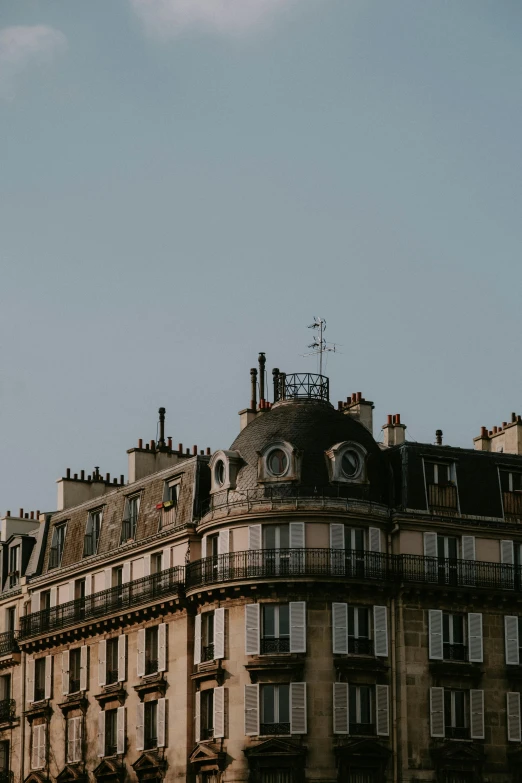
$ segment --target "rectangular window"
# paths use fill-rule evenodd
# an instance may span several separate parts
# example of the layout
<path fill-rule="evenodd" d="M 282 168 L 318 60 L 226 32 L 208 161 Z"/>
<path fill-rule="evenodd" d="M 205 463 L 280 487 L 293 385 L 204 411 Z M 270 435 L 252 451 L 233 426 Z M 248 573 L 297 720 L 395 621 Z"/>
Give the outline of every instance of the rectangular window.
<path fill-rule="evenodd" d="M 32 744 L 31 765 L 32 769 L 41 769 L 45 767 L 46 759 L 46 733 L 47 725 L 43 723 L 41 724 L 33 724 L 32 729 Z"/>
<path fill-rule="evenodd" d="M 349 720 L 350 734 L 357 735 L 371 735 L 375 734 L 375 727 L 373 705 L 373 686 L 365 685 L 349 685 Z"/>
<path fill-rule="evenodd" d="M 0 701 L 11 700 L 11 674 L 7 674 L 0 676 Z"/>
<path fill-rule="evenodd" d="M 45 668 L 46 662 L 44 657 L 35 659 L 34 678 L 34 701 L 42 701 L 45 697 Z"/>
<path fill-rule="evenodd" d="M 505 471 L 500 471 L 500 476 L 502 491 L 505 492 L 522 492 L 522 473 Z"/>
<path fill-rule="evenodd" d="M 175 524 L 179 497 L 180 484 L 180 480 L 176 479 L 165 483 L 163 497 L 163 502 L 160 514 L 160 529 L 170 526 Z"/>
<path fill-rule="evenodd" d="M 67 761 L 71 763 L 81 762 L 82 758 L 82 716 L 76 716 L 68 719 L 67 722 Z"/>
<path fill-rule="evenodd" d="M 426 481 L 426 487 L 428 498 L 428 503 L 430 508 L 437 508 L 455 510 L 457 509 L 457 490 L 455 478 L 456 472 L 454 463 L 447 463 L 431 462 L 425 461 L 424 466 Z"/>
<path fill-rule="evenodd" d="M 40 611 L 48 611 L 51 607 L 50 603 L 51 601 L 51 590 L 43 590 L 40 594 Z"/>
<path fill-rule="evenodd" d="M 444 660 L 452 660 L 463 661 L 467 660 L 467 649 L 465 641 L 465 616 L 457 614 L 452 614 L 443 612 L 443 656 Z"/>
<path fill-rule="evenodd" d="M 289 604 L 262 604 L 261 654 L 274 653 L 286 653 L 290 652 L 290 633 Z"/>
<path fill-rule="evenodd" d="M 144 721 L 145 719 L 144 729 L 145 749 L 157 748 L 157 701 L 145 702 L 144 709 Z"/>
<path fill-rule="evenodd" d="M 260 702 L 261 714 L 260 735 L 281 734 L 290 734 L 290 688 L 289 684 L 265 684 L 260 686 Z"/>
<path fill-rule="evenodd" d="M 208 689 L 201 692 L 201 698 L 200 707 L 201 711 L 200 720 L 200 736 L 202 740 L 212 739 L 214 735 L 214 727 L 213 723 L 214 719 L 214 693 L 213 689 Z"/>
<path fill-rule="evenodd" d="M 263 549 L 289 549 L 289 524 L 283 524 L 281 525 L 263 525 Z"/>
<path fill-rule="evenodd" d="M 9 741 L 5 740 L 0 742 L 0 773 L 8 773 L 10 764 Z"/>
<path fill-rule="evenodd" d="M 350 654 L 369 655 L 374 655 L 374 646 L 371 637 L 371 624 L 370 609 L 366 607 L 355 607 L 349 604 L 348 609 L 348 651 Z"/>
<path fill-rule="evenodd" d="M 467 718 L 467 693 L 463 690 L 452 690 L 444 688 L 444 713 L 446 737 L 457 739 L 469 739 L 469 728 Z"/>
<path fill-rule="evenodd" d="M 81 652 L 80 648 L 70 649 L 69 658 L 69 693 L 76 693 L 80 691 L 80 681 L 81 659 Z"/>
<path fill-rule="evenodd" d="M 145 642 L 145 675 L 156 673 L 158 670 L 158 626 L 154 626 L 146 629 Z"/>
<path fill-rule="evenodd" d="M 163 569 L 163 556 L 161 552 L 159 553 L 155 553 L 151 555 L 151 574 L 156 574 L 160 573 Z"/>
<path fill-rule="evenodd" d="M 16 628 L 16 607 L 12 606 L 6 609 L 6 631 L 10 633 L 14 632 Z"/>
<path fill-rule="evenodd" d="M 107 639 L 106 648 L 106 685 L 118 682 L 118 637 Z"/>
<path fill-rule="evenodd" d="M 20 545 L 9 547 L 9 588 L 16 587 L 19 583 L 20 573 Z"/>
<path fill-rule="evenodd" d="M 214 611 L 201 613 L 201 662 L 204 662 L 214 660 Z"/>
<path fill-rule="evenodd" d="M 112 709 L 105 712 L 105 756 L 111 756 L 117 754 L 117 709 Z"/>
<path fill-rule="evenodd" d="M 62 559 L 66 533 L 66 523 L 62 523 L 54 526 L 53 531 L 50 551 L 49 556 L 49 563 L 48 568 L 51 569 L 59 567 Z"/>
<path fill-rule="evenodd" d="M 89 512 L 86 528 L 84 542 L 84 550 L 83 555 L 84 557 L 93 555 L 97 553 L 98 545 L 101 531 L 102 515 L 102 510 L 100 509 Z"/>
<path fill-rule="evenodd" d="M 126 498 L 125 505 L 121 536 L 121 543 L 124 543 L 128 541 L 135 540 L 136 536 L 136 532 L 140 503 L 140 495 L 136 495 Z"/>

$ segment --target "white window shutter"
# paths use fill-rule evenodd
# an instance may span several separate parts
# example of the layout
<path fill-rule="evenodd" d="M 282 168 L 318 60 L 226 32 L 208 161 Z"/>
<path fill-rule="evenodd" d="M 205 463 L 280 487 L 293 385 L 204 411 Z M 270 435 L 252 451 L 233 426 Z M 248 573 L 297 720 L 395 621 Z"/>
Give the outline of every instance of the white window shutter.
<path fill-rule="evenodd" d="M 125 754 L 125 728 L 126 708 L 124 706 L 117 708 L 117 754 Z"/>
<path fill-rule="evenodd" d="M 513 742 L 521 742 L 521 718 L 520 697 L 520 693 L 516 692 L 509 692 L 506 694 L 507 700 L 507 725 L 508 741 Z"/>
<path fill-rule="evenodd" d="M 225 656 L 225 608 L 219 608 L 214 611 L 214 660 L 223 659 Z"/>
<path fill-rule="evenodd" d="M 105 757 L 105 712 L 101 711 L 98 716 L 98 757 Z"/>
<path fill-rule="evenodd" d="M 262 547 L 262 525 L 250 525 L 248 529 L 248 550 L 260 550 Z"/>
<path fill-rule="evenodd" d="M 429 610 L 429 658 L 433 660 L 443 660 L 443 612 L 440 610 Z"/>
<path fill-rule="evenodd" d="M 160 698 L 157 703 L 157 748 L 166 747 L 166 727 L 168 722 L 167 719 L 167 700 L 164 698 Z"/>
<path fill-rule="evenodd" d="M 141 702 L 137 704 L 136 713 L 136 751 L 144 751 L 144 722 L 145 704 Z"/>
<path fill-rule="evenodd" d="M 39 611 L 40 611 L 40 594 L 39 592 L 37 593 L 33 593 L 31 597 L 31 613 L 35 613 Z"/>
<path fill-rule="evenodd" d="M 229 553 L 230 541 L 230 532 L 227 528 L 219 531 L 218 538 L 218 555 L 223 555 Z"/>
<path fill-rule="evenodd" d="M 245 694 L 244 698 L 245 702 L 245 735 L 250 736 L 259 735 L 259 687 L 256 683 L 251 685 L 245 685 Z"/>
<path fill-rule="evenodd" d="M 73 579 L 69 583 L 69 601 L 74 601 L 75 597 L 75 583 Z"/>
<path fill-rule="evenodd" d="M 387 606 L 373 606 L 374 632 L 374 646 L 375 656 L 380 657 L 388 657 L 388 634 L 387 611 Z"/>
<path fill-rule="evenodd" d="M 30 705 L 34 700 L 34 681 L 35 663 L 34 658 L 28 658 L 26 666 L 26 691 L 27 701 Z"/>
<path fill-rule="evenodd" d="M 197 691 L 195 695 L 195 741 L 196 743 L 200 741 L 201 729 L 201 692 Z"/>
<path fill-rule="evenodd" d="M 202 536 L 201 547 L 201 558 L 203 559 L 207 557 L 207 535 Z"/>
<path fill-rule="evenodd" d="M 370 526 L 369 531 L 368 541 L 369 545 L 368 547 L 369 551 L 374 552 L 381 553 L 381 533 L 380 529 L 371 527 Z"/>
<path fill-rule="evenodd" d="M 141 677 L 145 675 L 145 628 L 138 629 L 137 640 L 137 676 Z"/>
<path fill-rule="evenodd" d="M 168 633 L 168 627 L 167 623 L 161 623 L 158 627 L 158 672 L 163 672 L 167 670 Z"/>
<path fill-rule="evenodd" d="M 127 638 L 125 634 L 121 634 L 118 638 L 118 682 L 124 682 L 126 678 L 126 658 Z"/>
<path fill-rule="evenodd" d="M 503 564 L 514 565 L 514 544 L 512 540 L 500 540 L 500 547 L 501 563 Z"/>
<path fill-rule="evenodd" d="M 349 696 L 349 685 L 346 683 L 335 682 L 333 685 L 333 730 L 334 734 L 349 734 L 349 706 L 348 702 Z"/>
<path fill-rule="evenodd" d="M 307 716 L 306 693 L 306 683 L 301 682 L 290 683 L 290 730 L 291 734 L 307 734 Z"/>
<path fill-rule="evenodd" d="M 86 598 L 91 595 L 91 592 L 92 578 L 91 574 L 87 574 L 86 576 L 85 574 L 85 596 Z"/>
<path fill-rule="evenodd" d="M 55 586 L 50 588 L 50 606 L 51 608 L 56 606 L 57 604 L 57 587 Z"/>
<path fill-rule="evenodd" d="M 445 736 L 444 705 L 444 687 L 430 687 L 430 722 L 431 736 L 442 738 Z"/>
<path fill-rule="evenodd" d="M 201 663 L 201 631 L 202 619 L 200 613 L 195 618 L 194 648 L 194 664 L 196 665 Z"/>
<path fill-rule="evenodd" d="M 375 686 L 376 704 L 376 732 L 378 736 L 389 736 L 389 689 L 387 685 L 382 685 L 378 684 Z"/>
<path fill-rule="evenodd" d="M 62 693 L 64 696 L 69 694 L 69 687 L 70 651 L 65 649 L 62 653 Z"/>
<path fill-rule="evenodd" d="M 332 633 L 333 655 L 343 655 L 348 654 L 348 605 L 345 603 L 332 603 Z"/>
<path fill-rule="evenodd" d="M 260 604 L 256 603 L 245 605 L 245 655 L 260 655 Z"/>
<path fill-rule="evenodd" d="M 48 654 L 45 659 L 45 699 L 52 699 L 52 676 L 53 656 Z"/>
<path fill-rule="evenodd" d="M 127 561 L 123 563 L 122 575 L 122 581 L 123 583 L 127 583 L 132 580 L 131 579 L 131 565 L 130 561 Z"/>
<path fill-rule="evenodd" d="M 344 551 L 345 547 L 345 528 L 344 524 L 332 523 L 330 525 L 330 549 L 337 549 Z"/>
<path fill-rule="evenodd" d="M 88 688 L 88 645 L 83 645 L 80 649 L 80 690 L 85 692 Z"/>
<path fill-rule="evenodd" d="M 294 549 L 298 549 L 305 548 L 305 522 L 291 522 L 289 525 L 289 544 L 290 548 Z"/>
<path fill-rule="evenodd" d="M 505 616 L 504 620 L 505 630 L 505 662 L 509 665 L 519 665 L 520 661 L 519 646 L 519 631 L 518 616 Z"/>
<path fill-rule="evenodd" d="M 166 570 L 171 568 L 171 548 L 172 547 L 168 546 L 163 549 L 162 562 L 162 570 Z"/>
<path fill-rule="evenodd" d="M 106 640 L 100 640 L 98 643 L 98 683 L 100 687 L 105 686 L 106 682 Z"/>
<path fill-rule="evenodd" d="M 38 769 L 39 755 L 39 735 L 40 725 L 36 725 L 32 724 L 32 741 L 31 764 L 31 769 Z"/>
<path fill-rule="evenodd" d="M 423 536 L 424 552 L 424 557 L 428 557 L 437 558 L 437 534 L 433 532 L 424 532 Z"/>
<path fill-rule="evenodd" d="M 143 563 L 143 573 L 144 577 L 150 576 L 151 572 L 151 557 L 150 553 L 145 555 L 144 554 Z"/>
<path fill-rule="evenodd" d="M 468 640 L 469 662 L 483 662 L 483 634 L 482 613 L 468 613 Z"/>
<path fill-rule="evenodd" d="M 345 571 L 345 528 L 344 524 L 332 523 L 330 525 L 330 536 L 331 562 L 332 575 L 343 575 Z"/>
<path fill-rule="evenodd" d="M 484 691 L 470 689 L 470 735 L 472 739 L 484 739 L 485 734 L 484 725 Z"/>
<path fill-rule="evenodd" d="M 463 560 L 476 560 L 475 543 L 475 536 L 465 536 L 464 534 L 461 538 L 461 550 L 462 548 L 461 556 Z"/>
<path fill-rule="evenodd" d="M 299 602 L 290 602 L 289 607 L 290 631 L 290 652 L 295 653 L 306 653 L 306 602 Z"/>
<path fill-rule="evenodd" d="M 213 718 L 214 738 L 223 738 L 225 735 L 225 687 L 218 687 L 214 688 L 213 701 L 213 707 L 214 713 Z"/>
<path fill-rule="evenodd" d="M 104 569 L 105 575 L 105 589 L 110 589 L 112 586 L 112 567 L 108 567 Z"/>

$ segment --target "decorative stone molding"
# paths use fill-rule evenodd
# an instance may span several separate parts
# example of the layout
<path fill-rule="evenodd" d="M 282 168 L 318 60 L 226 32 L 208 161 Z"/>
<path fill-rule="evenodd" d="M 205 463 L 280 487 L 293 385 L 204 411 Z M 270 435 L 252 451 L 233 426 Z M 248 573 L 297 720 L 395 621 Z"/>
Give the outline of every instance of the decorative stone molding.
<path fill-rule="evenodd" d="M 359 443 L 352 441 L 344 441 L 336 444 L 325 452 L 329 474 L 330 482 L 340 484 L 364 484 L 368 483 L 367 470 L 367 452 Z"/>

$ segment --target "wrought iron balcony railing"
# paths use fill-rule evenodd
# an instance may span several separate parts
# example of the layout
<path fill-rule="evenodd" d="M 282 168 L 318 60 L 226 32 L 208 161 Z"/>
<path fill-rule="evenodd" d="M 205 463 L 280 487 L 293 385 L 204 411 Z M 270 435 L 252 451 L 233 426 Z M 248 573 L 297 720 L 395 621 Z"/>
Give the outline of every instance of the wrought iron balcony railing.
<path fill-rule="evenodd" d="M 145 675 L 149 675 L 154 674 L 158 672 L 158 659 L 146 658 L 145 665 Z"/>
<path fill-rule="evenodd" d="M 445 730 L 445 734 L 446 738 L 457 739 L 470 739 L 470 731 L 469 727 L 456 727 L 446 726 Z"/>
<path fill-rule="evenodd" d="M 444 660 L 451 661 L 465 661 L 468 659 L 467 646 L 463 644 L 455 644 L 443 643 L 443 656 Z"/>
<path fill-rule="evenodd" d="M 202 740 L 206 740 L 213 739 L 214 735 L 214 728 L 212 727 L 204 727 L 202 726 L 200 731 L 201 737 Z"/>
<path fill-rule="evenodd" d="M 80 692 L 80 680 L 78 676 L 78 678 L 74 678 L 70 677 L 69 682 L 69 693 L 71 694 L 75 694 L 79 692 Z"/>
<path fill-rule="evenodd" d="M 290 734 L 290 722 L 280 722 L 276 723 L 260 723 L 260 735 L 285 735 Z"/>
<path fill-rule="evenodd" d="M 283 637 L 281 638 L 262 638 L 260 648 L 262 654 L 275 654 L 290 653 L 290 641 L 289 637 Z"/>
<path fill-rule="evenodd" d="M 280 373 L 278 377 L 278 382 L 276 388 L 276 392 L 277 400 L 317 400 L 329 402 L 329 378 L 320 374 L 302 373 L 290 374 Z"/>
<path fill-rule="evenodd" d="M 201 655 L 201 661 L 206 662 L 214 660 L 214 643 L 202 646 Z"/>
<path fill-rule="evenodd" d="M 357 736 L 372 736 L 376 734 L 376 729 L 375 724 L 371 723 L 356 723 L 350 721 L 349 726 L 349 734 Z"/>
<path fill-rule="evenodd" d="M 117 682 L 118 682 L 118 670 L 117 668 L 111 669 L 113 668 L 107 668 L 106 673 L 106 684 L 109 685 L 113 684 Z"/>
<path fill-rule="evenodd" d="M 26 638 L 70 626 L 87 619 L 105 616 L 134 606 L 138 606 L 159 597 L 176 594 L 184 580 L 184 567 L 177 566 L 146 577 L 104 590 L 79 599 L 21 617 L 19 638 Z"/>
<path fill-rule="evenodd" d="M 17 644 L 18 631 L 7 631 L 0 634 L 0 657 L 19 651 L 18 642 Z"/>
<path fill-rule="evenodd" d="M 4 699 L 0 701 L 0 723 L 11 721 L 15 718 L 16 703 L 14 699 Z"/>
<path fill-rule="evenodd" d="M 374 647 L 373 640 L 368 638 L 362 638 L 348 637 L 348 650 L 349 654 L 361 655 L 365 655 L 374 656 Z"/>

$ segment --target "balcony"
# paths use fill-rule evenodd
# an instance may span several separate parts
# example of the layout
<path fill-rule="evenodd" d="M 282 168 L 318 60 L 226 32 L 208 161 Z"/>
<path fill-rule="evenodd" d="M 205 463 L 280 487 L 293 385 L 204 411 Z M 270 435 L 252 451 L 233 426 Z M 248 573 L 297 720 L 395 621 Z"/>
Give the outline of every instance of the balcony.
<path fill-rule="evenodd" d="M 443 659 L 446 661 L 457 661 L 464 662 L 468 660 L 468 654 L 467 647 L 462 644 L 455 644 L 443 643 Z"/>
<path fill-rule="evenodd" d="M 261 654 L 282 654 L 290 652 L 290 637 L 284 637 L 282 638 L 262 638 L 261 641 L 260 650 Z"/>
<path fill-rule="evenodd" d="M 14 699 L 4 699 L 0 701 L 0 723 L 8 722 L 12 721 L 15 717 L 16 703 Z"/>
<path fill-rule="evenodd" d="M 374 647 L 373 640 L 366 638 L 362 638 L 348 637 L 348 654 L 374 656 Z"/>
<path fill-rule="evenodd" d="M 375 724 L 371 723 L 357 723 L 349 722 L 349 734 L 355 736 L 376 736 L 376 729 Z"/>
<path fill-rule="evenodd" d="M 210 644 L 208 645 L 202 645 L 201 660 L 202 663 L 214 660 L 214 644 Z"/>
<path fill-rule="evenodd" d="M 18 633 L 15 631 L 7 631 L 0 634 L 0 657 L 6 656 L 19 651 L 17 640 Z"/>
<path fill-rule="evenodd" d="M 73 626 L 90 619 L 99 618 L 119 612 L 132 607 L 136 607 L 159 598 L 177 594 L 184 578 L 184 567 L 177 566 L 97 593 L 44 610 L 29 614 L 20 618 L 20 631 L 19 638 L 26 638 Z"/>
<path fill-rule="evenodd" d="M 150 658 L 147 657 L 145 663 L 145 674 L 146 676 L 158 673 L 158 659 Z"/>
<path fill-rule="evenodd" d="M 522 492 L 503 492 L 503 500 L 504 516 L 507 517 L 522 519 Z"/>
<path fill-rule="evenodd" d="M 519 589 L 521 569 L 515 566 L 483 561 L 434 558 L 412 555 L 391 555 L 392 563 L 390 571 L 398 581 L 410 583 L 424 583 L 458 587 L 478 587 L 499 590 L 510 590 Z"/>
<path fill-rule="evenodd" d="M 429 508 L 433 510 L 450 511 L 456 512 L 458 508 L 457 487 L 453 484 L 428 484 L 428 500 Z"/>
<path fill-rule="evenodd" d="M 260 723 L 260 735 L 290 735 L 290 722 L 281 722 L 279 723 Z"/>

